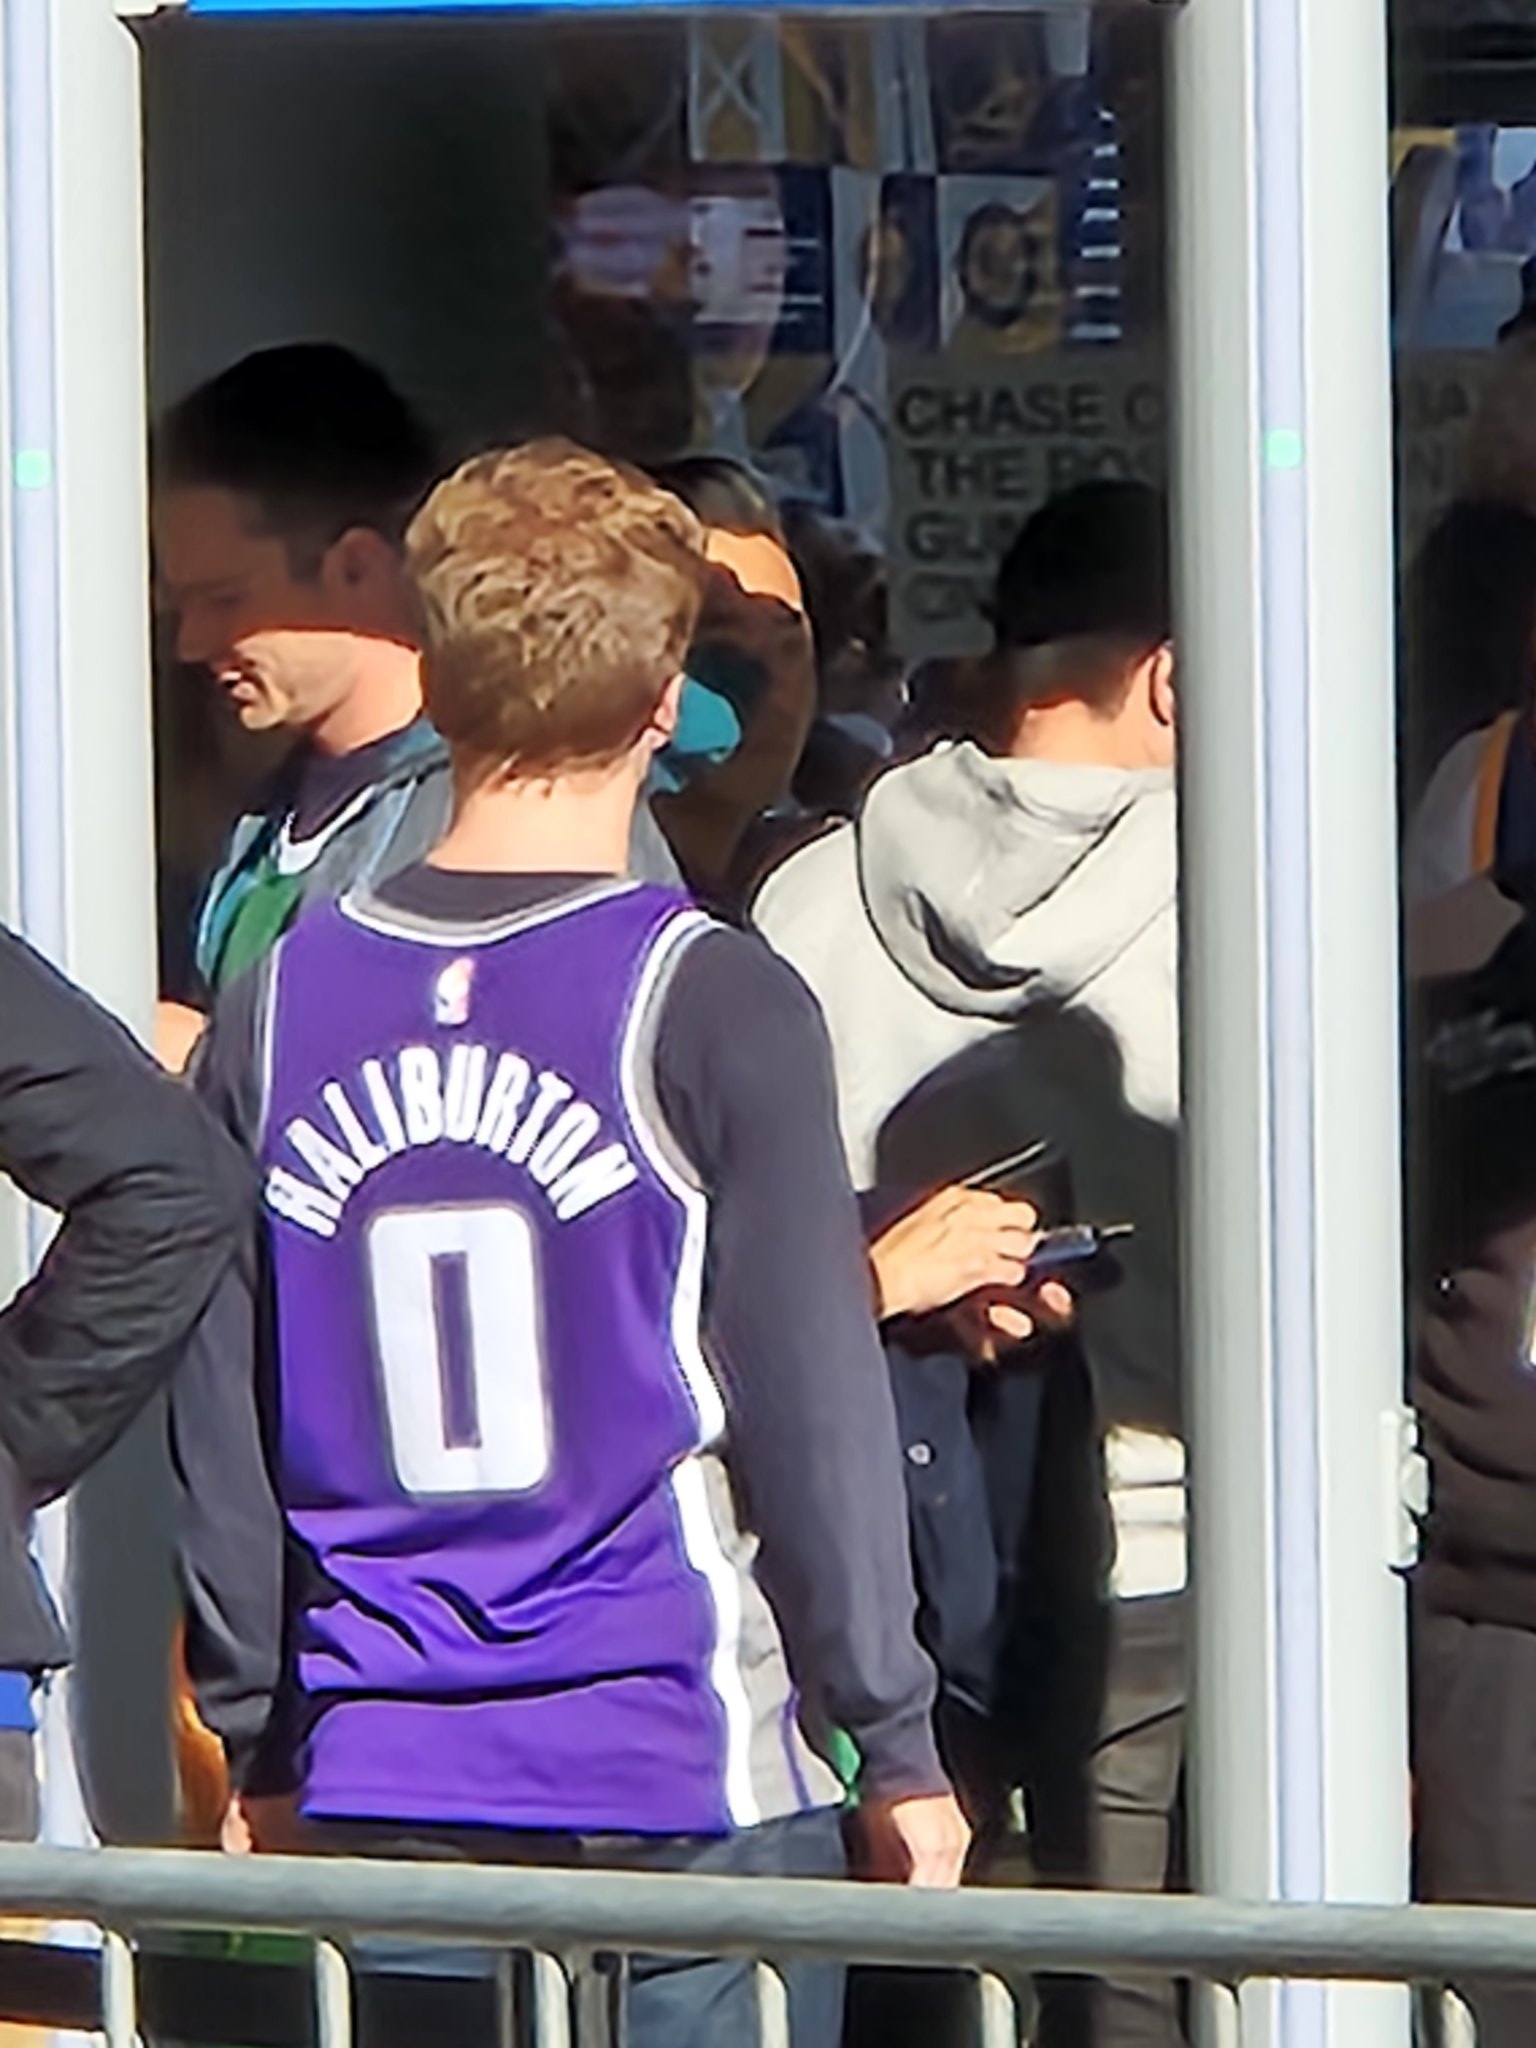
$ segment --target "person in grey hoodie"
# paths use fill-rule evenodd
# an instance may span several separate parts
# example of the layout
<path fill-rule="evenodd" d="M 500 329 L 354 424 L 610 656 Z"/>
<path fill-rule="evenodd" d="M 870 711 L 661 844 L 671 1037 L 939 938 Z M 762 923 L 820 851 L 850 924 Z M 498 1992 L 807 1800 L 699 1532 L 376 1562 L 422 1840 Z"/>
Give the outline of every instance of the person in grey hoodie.
<path fill-rule="evenodd" d="M 1081 1637 L 1061 1653 L 1078 1673 L 1061 1691 L 1075 1696 L 1089 1794 L 1081 1825 L 1051 1818 L 1063 1806 L 1049 1761 L 1017 1759 L 1034 1815 L 1034 1860 L 1053 1880 L 1158 1890 L 1172 1879 L 1183 1740 L 1185 1521 L 1176 1219 L 1178 1078 L 1175 696 L 1164 503 L 1139 484 L 1097 482 L 1052 501 L 1023 528 L 999 575 L 995 635 L 976 739 L 946 745 L 881 777 L 856 822 L 801 851 L 763 887 L 754 910 L 759 928 L 819 997 L 833 1041 L 843 1139 L 855 1183 L 876 1213 L 1042 1139 L 1064 1158 L 1079 1219 L 1134 1228 L 1080 1300 L 1080 1330 L 1113 1521 L 1112 1552 L 1077 1611 Z M 1182 2038 L 1172 1986 L 1062 1986 L 1046 1997 L 1041 2042 L 1164 2048 Z M 1028 1669 L 998 1676 L 988 1708 L 996 1721 L 1025 1723 L 1006 1702 L 1056 1684 L 1057 1672 Z M 1003 1371 L 1027 1376 L 1029 1353 L 1018 1353 Z M 1032 1544 L 1050 1546 L 1036 1513 Z M 1048 1580 L 1050 1559 L 1025 1560 Z"/>

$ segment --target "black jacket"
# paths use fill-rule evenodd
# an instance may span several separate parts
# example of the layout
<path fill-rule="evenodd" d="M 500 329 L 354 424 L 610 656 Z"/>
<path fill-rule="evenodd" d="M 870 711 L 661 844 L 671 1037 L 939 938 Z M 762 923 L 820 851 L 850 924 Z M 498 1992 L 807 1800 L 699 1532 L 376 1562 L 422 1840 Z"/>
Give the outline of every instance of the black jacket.
<path fill-rule="evenodd" d="M 1536 907 L 1536 895 L 1523 880 L 1506 884 L 1508 929 L 1484 955 L 1418 984 L 1410 1065 L 1411 1389 L 1430 1463 L 1431 1497 L 1417 1579 L 1428 1605 L 1463 1618 L 1536 1629 Z M 1469 929 L 1476 908 L 1469 894 L 1452 921 Z"/>
<path fill-rule="evenodd" d="M 939 1669 L 945 1696 L 971 1710 L 1011 1718 L 1039 1678 L 1031 1664 L 1037 1611 L 1071 1600 L 1073 1614 L 1102 1597 L 1113 1545 L 1100 1445 L 1081 1348 L 1074 1334 L 1043 1336 L 993 1369 L 978 1371 L 929 1322 L 888 1331 L 887 1352 L 904 1455 L 921 1637 Z M 865 1197 L 866 1225 L 871 1235 L 910 1193 L 964 1179 L 1054 1133 L 1029 1037 L 1015 1031 L 999 1035 L 940 1067 L 891 1112 L 878 1138 L 877 1177 L 882 1194 Z M 1015 1183 L 1051 1225 L 1077 1220 L 1070 1163 L 1054 1152 Z M 1171 1158 L 1172 1139 L 1156 1134 Z"/>
<path fill-rule="evenodd" d="M 232 1252 L 253 1200 L 248 1168 L 189 1091 L 158 1070 L 127 1033 L 11 933 L 0 927 L 0 1168 L 23 1193 L 64 1217 L 36 1275 L 0 1313 L 0 1668 L 35 1671 L 65 1661 L 67 1645 L 29 1554 L 28 1525 L 33 1509 L 64 1492 L 109 1448 L 168 1374 Z"/>

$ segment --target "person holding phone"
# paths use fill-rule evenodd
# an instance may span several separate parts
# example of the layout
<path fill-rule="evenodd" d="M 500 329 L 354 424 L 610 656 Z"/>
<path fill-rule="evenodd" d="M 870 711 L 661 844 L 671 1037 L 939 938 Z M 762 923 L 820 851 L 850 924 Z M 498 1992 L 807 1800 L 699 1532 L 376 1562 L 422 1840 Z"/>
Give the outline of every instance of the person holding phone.
<path fill-rule="evenodd" d="M 759 892 L 754 921 L 817 996 L 832 1034 L 843 1139 L 856 1188 L 876 1207 L 898 1188 L 966 1180 L 1018 1146 L 1049 1141 L 1036 1169 L 1037 1205 L 1047 1226 L 1134 1227 L 1084 1266 L 1078 1337 L 1057 1348 L 1049 1374 L 1020 1353 L 979 1397 L 974 1374 L 913 1342 L 890 1350 L 901 1401 L 912 1405 L 904 1436 L 919 1580 L 947 1690 L 1005 1753 L 975 1798 L 1023 1789 L 1031 1806 L 1031 1856 L 1043 1879 L 1157 1891 L 1176 1879 L 1185 1692 L 1185 1503 L 1179 1336 L 1176 702 L 1165 505 L 1146 486 L 1105 480 L 1063 493 L 1026 522 L 1000 570 L 991 616 L 997 645 L 969 694 L 972 735 L 891 770 L 873 785 L 858 819 L 792 857 Z M 1174 1987 L 1162 1982 L 1047 1985 L 1038 2037 L 1043 2048 L 1172 2048 L 1183 2039 Z M 1052 1687 L 1069 1742 L 1048 1753 L 1037 1702 Z M 938 1542 L 968 1502 L 975 1539 L 965 1560 Z M 990 1571 L 999 1597 L 960 1628 L 961 1606 Z M 1033 1603 L 1030 1632 L 1011 1627 L 1010 1585 Z"/>

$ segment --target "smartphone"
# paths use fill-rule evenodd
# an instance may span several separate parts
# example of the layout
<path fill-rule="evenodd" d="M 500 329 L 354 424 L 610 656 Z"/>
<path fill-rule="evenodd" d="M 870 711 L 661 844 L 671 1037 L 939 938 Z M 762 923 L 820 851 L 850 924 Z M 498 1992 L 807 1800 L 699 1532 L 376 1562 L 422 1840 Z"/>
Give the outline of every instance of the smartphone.
<path fill-rule="evenodd" d="M 1127 1224 L 1100 1226 L 1081 1224 L 1049 1230 L 1041 1236 L 1028 1262 L 1027 1280 L 1034 1282 L 1074 1265 L 1094 1258 L 1109 1245 L 1133 1235 L 1134 1226 Z"/>

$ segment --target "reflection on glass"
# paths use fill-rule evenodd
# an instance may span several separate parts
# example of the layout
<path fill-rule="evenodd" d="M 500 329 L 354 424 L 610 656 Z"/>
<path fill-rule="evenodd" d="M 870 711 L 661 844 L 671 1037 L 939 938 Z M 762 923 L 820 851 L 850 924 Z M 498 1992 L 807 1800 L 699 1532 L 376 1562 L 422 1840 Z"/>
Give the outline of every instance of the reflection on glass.
<path fill-rule="evenodd" d="M 978 652 L 988 637 L 979 603 L 1008 539 L 1044 497 L 1090 475 L 1162 476 L 1160 37 L 1140 13 L 1069 8 L 1045 16 L 700 19 L 668 29 L 605 23 L 598 66 L 614 91 L 599 95 L 589 69 L 557 45 L 549 119 L 556 255 L 547 415 L 588 441 L 649 464 L 707 450 L 745 462 L 793 517 L 828 521 L 887 564 L 889 639 L 906 665 Z"/>

